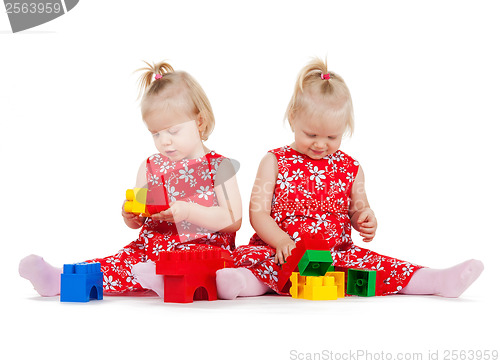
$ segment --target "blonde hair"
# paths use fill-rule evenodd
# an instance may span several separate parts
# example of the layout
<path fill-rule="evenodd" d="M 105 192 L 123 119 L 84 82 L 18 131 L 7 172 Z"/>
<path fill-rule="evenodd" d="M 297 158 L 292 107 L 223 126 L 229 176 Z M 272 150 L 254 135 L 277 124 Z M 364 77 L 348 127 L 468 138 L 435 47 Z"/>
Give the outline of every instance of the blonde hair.
<path fill-rule="evenodd" d="M 311 62 L 304 67 L 300 72 L 295 86 L 293 94 L 286 111 L 285 116 L 293 130 L 291 121 L 297 113 L 302 112 L 311 118 L 327 115 L 333 119 L 342 120 L 345 124 L 345 134 L 352 135 L 354 128 L 354 116 L 351 96 L 348 88 L 343 79 L 338 75 L 328 70 L 327 63 L 318 58 L 314 58 Z"/>
<path fill-rule="evenodd" d="M 143 117 L 157 105 L 157 101 L 161 101 L 164 108 L 183 108 L 187 113 L 191 113 L 195 115 L 201 114 L 202 123 L 200 134 L 201 139 L 205 141 L 214 129 L 215 124 L 215 120 L 212 108 L 207 96 L 197 81 L 189 74 L 183 71 L 175 71 L 172 66 L 164 61 L 157 63 L 150 63 L 143 61 L 148 65 L 135 71 L 138 72 L 143 72 L 139 79 L 139 97 L 142 96 L 141 103 L 141 112 Z"/>

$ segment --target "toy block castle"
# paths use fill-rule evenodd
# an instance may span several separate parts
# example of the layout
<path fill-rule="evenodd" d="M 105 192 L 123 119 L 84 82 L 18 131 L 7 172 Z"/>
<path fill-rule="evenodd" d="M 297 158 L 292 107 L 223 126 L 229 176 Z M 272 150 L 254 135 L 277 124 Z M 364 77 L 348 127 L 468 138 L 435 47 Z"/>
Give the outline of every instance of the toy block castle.
<path fill-rule="evenodd" d="M 190 303 L 196 300 L 207 300 L 211 301 L 217 299 L 216 278 L 216 271 L 227 266 L 228 262 L 232 262 L 229 253 L 221 249 L 214 248 L 200 251 L 181 250 L 162 252 L 156 266 L 156 273 L 164 276 L 164 302 L 185 303 Z"/>
<path fill-rule="evenodd" d="M 77 264 L 65 264 L 61 276 L 60 302 L 88 302 L 91 300 L 103 300 L 103 275 L 100 263 L 79 263 Z"/>

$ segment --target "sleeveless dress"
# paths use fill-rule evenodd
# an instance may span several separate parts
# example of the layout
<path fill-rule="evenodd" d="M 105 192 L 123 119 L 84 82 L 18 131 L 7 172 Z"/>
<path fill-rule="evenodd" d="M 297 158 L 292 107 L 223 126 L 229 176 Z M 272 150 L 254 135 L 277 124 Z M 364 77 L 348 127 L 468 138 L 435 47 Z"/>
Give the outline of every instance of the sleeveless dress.
<path fill-rule="evenodd" d="M 184 221 L 177 224 L 163 221 L 155 221 L 147 217 L 139 233 L 139 238 L 123 248 L 117 254 L 103 258 L 90 260 L 87 262 L 99 262 L 103 273 L 104 293 L 120 293 L 146 291 L 136 280 L 131 271 L 132 266 L 140 262 L 157 261 L 161 251 L 221 249 L 231 252 L 235 247 L 235 233 L 211 232 L 204 228 Z M 148 184 L 157 185 L 164 182 L 170 202 L 179 201 L 186 201 L 209 207 L 219 205 L 214 190 L 215 178 L 219 165 L 226 158 L 212 151 L 200 158 L 191 160 L 185 159 L 173 162 L 161 154 L 155 154 L 148 158 L 146 171 Z"/>
<path fill-rule="evenodd" d="M 271 208 L 271 215 L 280 228 L 286 232 L 296 243 L 306 234 L 321 234 L 327 241 L 335 267 L 377 270 L 376 295 L 384 295 L 396 293 L 406 286 L 415 271 L 422 267 L 404 261 L 382 255 L 354 245 L 351 238 L 351 225 L 348 213 L 350 202 L 351 189 L 359 168 L 359 163 L 340 150 L 317 161 L 297 151 L 288 146 L 268 151 L 276 157 L 278 165 L 278 173 Z M 248 245 L 238 247 L 233 253 L 236 267 L 247 267 L 256 277 L 276 292 L 280 293 L 277 285 L 278 275 L 281 269 L 274 261 L 275 249 L 262 240 L 258 235 L 254 233 Z"/>

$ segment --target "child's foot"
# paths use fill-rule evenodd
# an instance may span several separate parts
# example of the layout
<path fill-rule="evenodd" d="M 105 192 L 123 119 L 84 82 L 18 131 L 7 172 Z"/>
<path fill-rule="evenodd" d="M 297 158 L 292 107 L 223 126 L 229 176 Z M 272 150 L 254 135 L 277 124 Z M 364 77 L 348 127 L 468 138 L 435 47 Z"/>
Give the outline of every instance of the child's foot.
<path fill-rule="evenodd" d="M 164 284 L 163 275 L 156 275 L 156 266 L 154 262 L 145 262 L 136 264 L 132 268 L 132 272 L 136 279 L 139 284 L 144 288 L 153 290 L 159 297 L 164 298 Z"/>
<path fill-rule="evenodd" d="M 255 277 L 251 271 L 245 268 L 225 268 L 217 271 L 216 274 L 216 279 L 218 298 L 223 299 L 232 300 L 239 296 L 259 296 L 271 291 L 271 289 Z"/>
<path fill-rule="evenodd" d="M 441 277 L 441 284 L 438 288 L 438 294 L 444 297 L 449 297 L 453 298 L 458 297 L 478 278 L 484 269 L 484 266 L 482 262 L 478 260 L 469 260 L 453 267 L 443 270 Z"/>
<path fill-rule="evenodd" d="M 30 280 L 35 290 L 42 296 L 55 296 L 60 294 L 60 282 L 62 270 L 61 268 L 56 268 L 45 262 L 42 257 L 35 255 L 29 255 L 20 261 L 19 268 L 19 274 L 24 278 Z"/>
<path fill-rule="evenodd" d="M 423 268 L 415 272 L 412 278 L 408 284 L 400 293 L 407 294 L 433 294 L 451 298 L 459 297 L 482 273 L 484 266 L 482 262 L 477 260 L 469 260 L 450 268 L 446 269 L 437 269 Z"/>

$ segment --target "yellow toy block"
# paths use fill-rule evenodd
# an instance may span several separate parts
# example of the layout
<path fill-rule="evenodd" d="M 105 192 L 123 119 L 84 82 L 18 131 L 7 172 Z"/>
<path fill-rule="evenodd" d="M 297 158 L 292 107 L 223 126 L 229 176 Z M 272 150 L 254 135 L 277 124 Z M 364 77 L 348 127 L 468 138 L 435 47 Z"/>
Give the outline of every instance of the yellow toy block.
<path fill-rule="evenodd" d="M 304 287 L 304 298 L 310 300 L 337 300 L 337 288 L 334 284 L 335 282 L 334 278 L 332 281 L 331 277 L 327 277 L 327 282 L 325 282 L 325 277 L 321 276 L 319 277 L 308 276 L 306 279 L 306 284 Z M 332 285 L 325 285 L 329 283 Z"/>
<path fill-rule="evenodd" d="M 335 282 L 334 285 L 337 286 L 337 297 L 340 298 L 344 298 L 345 296 L 345 273 L 343 272 L 338 271 L 335 271 L 331 272 L 327 272 L 324 277 L 334 278 Z"/>
<path fill-rule="evenodd" d="M 127 189 L 126 194 L 126 200 L 124 207 L 125 212 L 133 213 L 137 215 L 141 214 L 141 215 L 146 217 L 150 216 L 146 210 L 146 206 L 147 188 L 135 188 L 133 189 Z"/>
<path fill-rule="evenodd" d="M 302 298 L 310 300 L 337 300 L 337 288 L 335 278 L 334 276 L 321 276 L 317 277 L 311 276 L 303 277 L 297 272 L 293 272 L 290 278 L 292 285 L 290 289 L 290 293 L 293 298 Z"/>
<path fill-rule="evenodd" d="M 290 293 L 293 298 L 304 298 L 304 293 L 305 277 L 301 276 L 298 272 L 293 272 L 290 278 L 291 284 Z"/>

